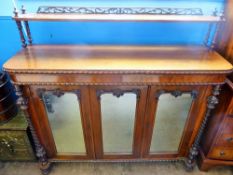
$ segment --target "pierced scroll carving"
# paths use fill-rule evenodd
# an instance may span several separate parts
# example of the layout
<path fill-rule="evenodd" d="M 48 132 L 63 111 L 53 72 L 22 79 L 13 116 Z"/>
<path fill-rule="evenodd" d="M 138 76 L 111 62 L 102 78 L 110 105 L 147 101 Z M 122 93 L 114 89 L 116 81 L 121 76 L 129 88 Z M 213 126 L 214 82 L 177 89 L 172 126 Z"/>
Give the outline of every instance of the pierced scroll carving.
<path fill-rule="evenodd" d="M 218 86 L 215 86 L 212 92 L 212 95 L 208 97 L 207 102 L 207 108 L 204 119 L 202 122 L 199 130 L 195 140 L 189 152 L 188 158 L 186 162 L 185 162 L 187 170 L 189 170 L 189 171 L 193 169 L 195 164 L 195 160 L 198 154 L 199 147 L 201 139 L 202 136 L 207 123 L 213 109 L 215 109 L 216 105 L 218 104 L 218 100 L 217 96 L 219 95 L 220 91 L 220 85 L 216 85 Z"/>
<path fill-rule="evenodd" d="M 184 93 L 182 91 L 176 90 L 174 91 L 173 92 L 172 90 L 171 95 L 177 98 L 178 97 L 182 95 Z"/>
<path fill-rule="evenodd" d="M 135 7 L 131 8 L 127 7 L 126 8 L 114 7 L 74 7 L 54 6 L 40 6 L 37 11 L 38 14 L 142 14 L 161 15 L 193 15 L 202 16 L 203 12 L 201 8 L 152 8 L 139 8 Z"/>
<path fill-rule="evenodd" d="M 39 88 L 38 90 L 37 88 L 37 93 L 40 98 L 41 99 L 42 99 L 44 94 L 46 93 L 44 92 L 51 92 L 52 94 L 53 95 L 59 98 L 63 96 L 63 94 L 64 96 L 66 92 L 69 93 L 74 93 L 77 97 L 79 101 L 81 97 L 81 93 L 80 90 L 77 90 L 65 91 L 58 88 L 59 89 L 49 90 L 48 90 L 44 88 Z"/>
<path fill-rule="evenodd" d="M 117 97 L 118 98 L 122 96 L 126 93 L 132 93 L 136 94 L 138 100 L 140 97 L 140 90 L 136 89 L 128 90 L 114 89 L 112 90 L 97 90 L 96 95 L 97 95 L 97 99 L 99 100 L 101 99 L 101 95 L 108 93 L 112 94 L 112 95 Z"/>
<path fill-rule="evenodd" d="M 59 98 L 63 96 L 65 93 L 59 89 L 55 89 L 57 90 L 53 90 L 52 93 L 53 95 Z"/>
<path fill-rule="evenodd" d="M 165 93 L 169 93 L 176 98 L 183 95 L 184 94 L 190 94 L 193 99 L 196 99 L 198 95 L 198 91 L 194 90 L 193 90 L 190 92 L 177 90 L 171 91 L 159 90 L 155 95 L 156 99 L 159 99 L 160 96 Z"/>
<path fill-rule="evenodd" d="M 51 165 L 47 158 L 45 149 L 44 148 L 41 144 L 35 130 L 28 112 L 28 98 L 23 97 L 23 94 L 20 86 L 15 85 L 16 95 L 18 96 L 17 103 L 21 109 L 24 113 L 26 117 L 27 122 L 30 129 L 35 146 L 36 151 L 36 155 L 38 159 L 40 164 L 40 168 L 43 174 L 48 174 L 50 170 Z"/>
<path fill-rule="evenodd" d="M 44 89 L 46 88 L 41 88 L 37 90 L 37 93 L 39 97 L 44 103 L 46 108 L 49 113 L 53 113 L 56 111 L 54 111 L 52 103 L 53 101 L 52 95 L 53 95 L 59 98 L 65 95 L 65 92 L 72 93 L 74 93 L 77 97 L 80 102 L 81 96 L 80 90 L 67 91 L 59 90 L 61 89 L 49 90 Z M 46 92 L 51 92 L 51 94 L 46 94 Z"/>
<path fill-rule="evenodd" d="M 45 96 L 45 93 L 48 92 L 52 92 L 53 95 L 58 97 L 58 98 L 64 95 L 64 92 L 59 89 L 51 90 L 46 90 L 45 88 L 41 88 L 37 90 L 37 93 L 41 100 L 42 98 L 43 100 L 43 96 Z"/>

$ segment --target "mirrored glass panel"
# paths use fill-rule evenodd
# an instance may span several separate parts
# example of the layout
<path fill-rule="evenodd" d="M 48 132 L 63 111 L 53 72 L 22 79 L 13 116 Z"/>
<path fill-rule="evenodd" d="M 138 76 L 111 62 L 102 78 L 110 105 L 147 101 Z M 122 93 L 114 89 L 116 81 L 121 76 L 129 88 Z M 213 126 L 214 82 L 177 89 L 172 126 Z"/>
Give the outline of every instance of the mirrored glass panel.
<path fill-rule="evenodd" d="M 54 94 L 53 92 L 46 92 L 43 96 L 43 100 L 46 107 L 48 118 L 54 139 L 57 151 L 58 154 L 62 154 L 81 155 L 85 155 L 86 153 L 84 138 L 81 119 L 80 108 L 78 97 L 75 93 Z"/>
<path fill-rule="evenodd" d="M 108 153 L 111 154 L 132 154 L 133 137 L 134 131 L 134 125 L 136 106 L 137 99 L 135 94 L 127 93 L 124 94 L 124 95 L 118 98 L 117 97 L 112 95 L 113 94 L 105 94 L 101 95 L 101 110 L 102 124 L 103 140 L 103 144 L 104 154 Z"/>
<path fill-rule="evenodd" d="M 185 125 L 193 99 L 190 93 L 181 94 L 177 96 L 170 93 L 164 93 L 159 96 L 157 107 L 157 110 L 155 116 L 155 123 L 150 150 L 151 153 L 168 152 L 177 152 L 179 148 L 180 140 L 181 142 L 182 135 Z"/>

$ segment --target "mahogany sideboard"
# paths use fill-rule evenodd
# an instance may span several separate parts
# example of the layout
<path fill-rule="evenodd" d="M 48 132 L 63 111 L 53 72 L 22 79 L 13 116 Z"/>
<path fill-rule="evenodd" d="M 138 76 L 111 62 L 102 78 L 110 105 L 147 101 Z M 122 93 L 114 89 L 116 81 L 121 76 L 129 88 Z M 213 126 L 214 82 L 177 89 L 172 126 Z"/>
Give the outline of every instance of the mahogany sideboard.
<path fill-rule="evenodd" d="M 226 76 L 232 72 L 232 65 L 228 62 L 214 50 L 214 46 L 217 30 L 212 40 L 209 40 L 211 29 L 207 34 L 206 46 L 104 46 L 82 45 L 33 45 L 28 23 L 29 20 L 36 21 L 40 20 L 59 21 L 63 20 L 74 21 L 117 21 L 184 22 L 188 21 L 217 23 L 222 20 L 222 16 L 203 16 L 198 10 L 198 15 L 177 15 L 171 14 L 167 15 L 135 14 L 142 12 L 136 10 L 130 15 L 127 10 L 119 9 L 123 14 L 92 14 L 89 9 L 88 14 L 71 14 L 67 15 L 55 14 L 28 14 L 22 8 L 22 14 L 15 13 L 15 19 L 20 33 L 23 49 L 4 64 L 4 70 L 8 72 L 16 89 L 16 93 L 19 97 L 18 102 L 28 119 L 29 124 L 36 147 L 36 154 L 39 160 L 42 173 L 47 174 L 49 170 L 51 162 L 64 161 L 173 161 L 184 160 L 187 168 L 192 169 L 194 165 L 202 135 L 212 111 L 218 103 L 218 97 L 221 85 L 225 84 Z M 25 25 L 28 41 L 27 43 L 21 25 Z"/>
<path fill-rule="evenodd" d="M 59 46 L 33 45 L 24 49 L 6 63 L 4 68 L 10 75 L 19 96 L 19 103 L 26 114 L 32 120 L 31 127 L 37 146 L 37 154 L 42 164 L 42 169 L 47 168 L 48 162 L 71 160 L 177 160 L 187 157 L 187 166 L 192 167 L 202 133 L 211 111 L 218 102 L 217 98 L 221 85 L 225 83 L 226 75 L 232 71 L 232 65 L 215 52 L 203 47 L 159 47 L 153 46 L 149 47 L 135 46 Z"/>

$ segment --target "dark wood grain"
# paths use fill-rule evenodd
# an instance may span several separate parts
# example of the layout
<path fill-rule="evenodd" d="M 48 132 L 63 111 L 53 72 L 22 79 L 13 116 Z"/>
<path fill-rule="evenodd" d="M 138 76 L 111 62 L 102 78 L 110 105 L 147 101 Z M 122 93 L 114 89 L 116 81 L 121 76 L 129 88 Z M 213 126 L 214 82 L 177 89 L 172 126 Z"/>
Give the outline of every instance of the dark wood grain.
<path fill-rule="evenodd" d="M 89 73 L 100 74 L 104 73 L 106 74 L 113 73 L 117 74 L 121 73 L 132 73 L 153 74 L 157 73 L 166 74 L 172 73 L 181 74 L 185 74 L 190 73 L 195 74 L 223 74 L 232 72 L 232 65 L 228 62 L 216 52 L 202 46 L 99 46 L 77 45 L 33 45 L 21 51 L 5 63 L 3 67 L 9 72 L 20 73 L 52 73 L 57 74 L 62 73 L 66 73 L 70 74 L 75 73 Z"/>

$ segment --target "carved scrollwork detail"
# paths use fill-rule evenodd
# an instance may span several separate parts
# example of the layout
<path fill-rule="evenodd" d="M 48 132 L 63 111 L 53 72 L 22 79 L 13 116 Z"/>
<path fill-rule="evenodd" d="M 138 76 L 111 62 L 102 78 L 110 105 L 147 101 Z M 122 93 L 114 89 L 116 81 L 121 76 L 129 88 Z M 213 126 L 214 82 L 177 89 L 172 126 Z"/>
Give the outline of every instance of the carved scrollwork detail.
<path fill-rule="evenodd" d="M 176 90 L 172 91 L 160 90 L 155 94 L 156 99 L 160 99 L 159 98 L 162 94 L 169 93 L 176 98 L 183 95 L 184 94 L 190 94 L 193 99 L 196 99 L 198 95 L 198 91 L 196 90 L 192 90 L 191 92 Z"/>
<path fill-rule="evenodd" d="M 177 98 L 177 97 L 182 96 L 183 92 L 178 90 L 174 90 L 176 91 L 172 91 L 171 94 L 173 96 Z"/>
<path fill-rule="evenodd" d="M 55 6 L 40 6 L 37 11 L 38 14 L 141 14 L 160 15 L 195 15 L 202 16 L 203 12 L 201 8 L 172 8 L 168 7 L 162 8 L 156 8 L 150 7 L 152 8 L 131 7 L 127 7 L 123 8 L 119 7 L 75 7 Z"/>
<path fill-rule="evenodd" d="M 140 97 L 140 91 L 139 89 L 125 90 L 118 89 L 115 89 L 111 90 L 98 90 L 96 91 L 97 99 L 99 100 L 101 99 L 101 95 L 109 93 L 118 98 L 122 96 L 126 93 L 132 93 L 136 94 L 137 99 L 141 98 Z"/>
<path fill-rule="evenodd" d="M 37 93 L 40 98 L 40 99 L 44 99 L 43 98 L 46 94 L 46 92 L 51 92 L 51 94 L 59 98 L 60 97 L 64 95 L 64 92 L 62 90 L 58 89 L 52 90 L 48 90 L 44 88 L 39 88 L 41 89 L 37 89 Z"/>
<path fill-rule="evenodd" d="M 39 88 L 38 90 L 37 88 L 37 93 L 40 99 L 42 100 L 43 98 L 44 95 L 45 97 L 46 92 L 49 92 L 53 95 L 59 98 L 65 95 L 66 91 L 68 93 L 75 93 L 73 94 L 77 95 L 79 101 L 81 97 L 81 95 L 80 90 L 65 91 L 58 88 L 56 89 L 51 90 L 43 88 Z"/>
<path fill-rule="evenodd" d="M 53 108 L 53 104 L 52 106 L 53 100 L 53 95 L 57 97 L 58 98 L 59 98 L 65 95 L 66 92 L 69 93 L 74 93 L 77 97 L 79 101 L 81 97 L 81 95 L 80 90 L 66 91 L 60 89 L 51 90 L 47 90 L 44 88 L 39 88 L 38 90 L 37 88 L 37 93 L 39 97 L 44 103 L 47 110 L 47 112 L 52 113 L 56 112 L 55 111 Z"/>
<path fill-rule="evenodd" d="M 64 91 L 63 91 L 59 89 L 55 89 L 57 90 L 53 90 L 51 91 L 53 95 L 59 98 L 63 96 L 65 94 Z"/>

